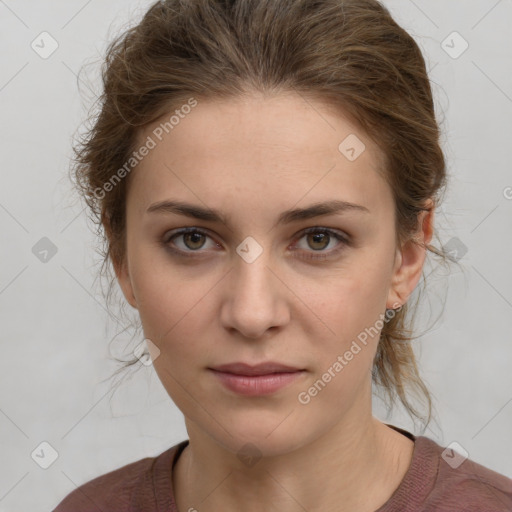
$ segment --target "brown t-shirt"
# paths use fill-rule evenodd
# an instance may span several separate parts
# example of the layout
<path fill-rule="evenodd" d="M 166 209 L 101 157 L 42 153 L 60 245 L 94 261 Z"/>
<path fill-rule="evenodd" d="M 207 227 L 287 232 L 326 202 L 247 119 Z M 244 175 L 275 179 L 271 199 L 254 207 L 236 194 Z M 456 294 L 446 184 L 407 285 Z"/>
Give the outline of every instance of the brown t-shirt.
<path fill-rule="evenodd" d="M 374 512 L 512 512 L 512 480 L 467 458 L 459 466 L 456 453 L 449 451 L 442 457 L 444 448 L 427 437 L 414 435 L 393 425 L 388 425 L 413 440 L 415 444 L 411 464 L 402 481 L 389 500 Z M 53 512 L 178 512 L 174 497 L 172 481 L 172 469 L 180 454 L 190 441 L 184 440 L 155 457 L 148 457 L 124 466 L 87 482 L 70 493 Z"/>

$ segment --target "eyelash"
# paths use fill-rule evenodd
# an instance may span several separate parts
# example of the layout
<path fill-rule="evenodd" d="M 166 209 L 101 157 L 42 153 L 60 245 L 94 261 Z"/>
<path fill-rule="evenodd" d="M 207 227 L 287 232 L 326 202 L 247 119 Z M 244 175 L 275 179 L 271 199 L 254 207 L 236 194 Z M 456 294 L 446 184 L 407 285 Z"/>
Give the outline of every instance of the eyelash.
<path fill-rule="evenodd" d="M 311 256 L 301 256 L 298 258 L 305 260 L 325 260 L 338 254 L 351 244 L 349 237 L 343 235 L 331 229 L 322 227 L 314 227 L 305 229 L 301 232 L 297 239 L 298 242 L 307 234 L 323 233 L 333 237 L 340 242 L 336 248 L 330 251 L 314 251 Z M 200 248 L 196 251 L 189 250 L 185 251 L 171 247 L 170 242 L 174 239 L 186 234 L 195 233 L 201 234 L 209 238 L 213 238 L 208 233 L 200 228 L 190 227 L 173 232 L 167 233 L 164 237 L 162 241 L 165 248 L 178 256 L 186 258 L 198 258 L 203 257 L 193 253 L 201 253 Z M 293 249 L 293 251 L 300 251 L 300 249 Z"/>

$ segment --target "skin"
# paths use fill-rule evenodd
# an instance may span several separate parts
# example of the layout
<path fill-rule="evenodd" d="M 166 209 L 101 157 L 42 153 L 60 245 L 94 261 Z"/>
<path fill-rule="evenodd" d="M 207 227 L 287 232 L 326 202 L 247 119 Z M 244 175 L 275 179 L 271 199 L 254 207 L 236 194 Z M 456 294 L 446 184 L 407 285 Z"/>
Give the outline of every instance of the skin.
<path fill-rule="evenodd" d="M 349 347 L 364 329 L 374 325 L 384 311 L 405 303 L 420 279 L 426 248 L 410 243 L 395 247 L 393 193 L 378 171 L 383 156 L 375 144 L 348 118 L 319 100 L 311 101 L 292 93 L 269 97 L 253 93 L 237 99 L 201 101 L 142 161 L 128 178 L 126 258 L 114 266 L 126 300 L 139 312 L 145 335 L 161 351 L 152 364 L 168 393 L 184 415 L 190 443 L 177 461 L 173 475 L 178 510 L 220 511 L 374 511 L 389 499 L 407 472 L 415 443 L 371 416 L 371 370 L 379 336 L 369 337 L 366 345 L 307 405 L 298 402 L 298 393 L 308 390 Z M 296 381 L 272 395 L 253 397 L 239 396 L 225 388 L 207 367 L 238 361 L 254 364 L 271 360 L 306 370 Z M 348 211 L 276 226 L 277 217 L 285 210 L 304 207 L 334 198 L 365 206 L 370 212 Z M 220 210 L 226 217 L 227 223 L 200 220 L 170 213 L 147 213 L 150 204 L 171 199 Z M 337 148 L 349 134 L 356 134 L 367 148 L 355 161 L 349 161 Z M 248 235 L 254 238 L 264 251 L 254 262 L 248 264 L 235 250 Z M 322 243 L 301 232 L 310 227 L 328 228 L 351 237 L 347 246 L 332 236 Z M 416 239 L 428 244 L 432 235 L 433 213 L 422 212 Z M 236 455 L 247 442 L 256 446 L 262 458 L 250 466 Z M 169 232 L 185 227 L 203 228 L 208 236 L 179 236 L 170 241 Z M 181 257 L 166 250 L 166 244 L 179 250 L 202 257 Z M 140 132 L 141 142 L 161 123 L 161 119 Z M 307 256 L 330 254 L 325 260 L 307 260 Z"/>

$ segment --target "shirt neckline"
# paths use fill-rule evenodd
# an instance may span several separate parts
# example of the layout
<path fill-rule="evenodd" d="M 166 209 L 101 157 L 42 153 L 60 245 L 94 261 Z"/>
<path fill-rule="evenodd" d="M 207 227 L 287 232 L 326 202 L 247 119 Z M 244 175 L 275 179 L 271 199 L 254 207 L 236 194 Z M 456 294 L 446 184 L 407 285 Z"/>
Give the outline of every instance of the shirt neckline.
<path fill-rule="evenodd" d="M 439 460 L 436 450 L 436 444 L 430 439 L 424 436 L 416 436 L 409 432 L 403 429 L 390 424 L 385 424 L 414 441 L 413 453 L 409 467 L 402 480 L 390 498 L 380 507 L 374 512 L 395 512 L 398 510 L 413 510 L 420 509 L 422 505 L 426 500 L 433 487 L 436 480 L 439 467 Z"/>
<path fill-rule="evenodd" d="M 386 425 L 412 440 L 414 445 L 411 461 L 408 469 L 399 485 L 389 499 L 374 512 L 394 512 L 398 510 L 413 510 L 424 503 L 434 484 L 437 476 L 439 462 L 435 448 L 435 443 L 427 437 L 414 435 L 408 431 L 390 424 Z M 179 457 L 189 443 L 188 439 L 180 442 L 165 452 L 165 456 L 156 459 L 153 476 L 154 491 L 159 512 L 178 512 L 174 497 L 174 489 L 172 479 L 172 473 Z"/>

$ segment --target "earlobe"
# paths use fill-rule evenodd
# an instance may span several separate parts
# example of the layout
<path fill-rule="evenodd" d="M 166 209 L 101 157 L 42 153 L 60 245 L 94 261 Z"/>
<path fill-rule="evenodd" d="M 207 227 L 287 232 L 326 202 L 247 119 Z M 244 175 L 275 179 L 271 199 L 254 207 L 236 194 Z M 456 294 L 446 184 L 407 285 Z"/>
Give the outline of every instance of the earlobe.
<path fill-rule="evenodd" d="M 428 211 L 422 211 L 418 219 L 420 228 L 415 238 L 406 242 L 401 248 L 397 250 L 394 269 L 386 305 L 387 309 L 396 309 L 398 303 L 401 305 L 405 304 L 417 285 L 421 276 L 426 256 L 426 247 L 431 241 L 433 230 L 433 220 L 434 212 L 431 201 L 427 206 Z"/>
<path fill-rule="evenodd" d="M 386 304 L 386 309 L 396 309 L 397 305 L 398 304 L 402 305 L 406 303 L 407 298 L 403 296 L 403 288 L 402 284 L 403 274 L 401 273 L 402 267 L 402 263 L 403 259 L 402 250 L 398 248 L 395 255 L 395 260 L 393 269 L 393 273 L 390 287 Z"/>

